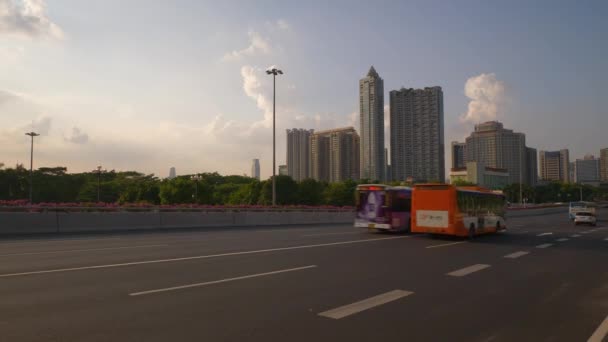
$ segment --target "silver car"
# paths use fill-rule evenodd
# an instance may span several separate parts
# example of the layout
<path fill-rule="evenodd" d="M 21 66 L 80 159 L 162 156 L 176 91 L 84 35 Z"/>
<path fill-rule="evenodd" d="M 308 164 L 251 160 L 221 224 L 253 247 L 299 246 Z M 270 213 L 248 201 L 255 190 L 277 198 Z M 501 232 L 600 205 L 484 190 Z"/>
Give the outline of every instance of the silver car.
<path fill-rule="evenodd" d="M 574 224 L 577 225 L 582 224 L 586 224 L 594 226 L 596 226 L 597 222 L 596 216 L 593 213 L 589 212 L 579 212 L 575 214 L 574 220 Z"/>

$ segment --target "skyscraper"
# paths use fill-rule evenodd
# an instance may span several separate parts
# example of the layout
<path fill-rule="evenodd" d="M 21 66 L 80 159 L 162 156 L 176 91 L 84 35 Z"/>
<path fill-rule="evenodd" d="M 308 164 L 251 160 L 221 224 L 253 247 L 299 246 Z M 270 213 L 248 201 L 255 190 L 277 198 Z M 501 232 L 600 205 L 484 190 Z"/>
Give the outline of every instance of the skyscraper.
<path fill-rule="evenodd" d="M 175 167 L 171 167 L 170 169 L 168 178 L 171 179 L 177 178 L 176 177 L 176 169 Z"/>
<path fill-rule="evenodd" d="M 443 94 L 440 87 L 429 87 L 422 89 L 404 89 L 390 91 L 390 124 L 391 164 L 393 171 L 393 178 L 398 181 L 404 181 L 409 177 L 419 181 L 445 181 L 444 128 Z"/>
<path fill-rule="evenodd" d="M 563 149 L 558 151 L 539 151 L 539 155 L 540 175 L 542 180 L 547 181 L 560 181 L 566 183 L 572 181 L 570 174 L 570 168 L 569 153 L 568 149 Z"/>
<path fill-rule="evenodd" d="M 349 179 L 355 180 L 359 179 L 359 157 L 360 139 L 357 133 L 353 127 L 346 127 L 337 129 L 315 132 L 310 139 L 311 163 L 311 178 L 321 181 L 337 182 Z"/>
<path fill-rule="evenodd" d="M 535 186 L 538 181 L 538 169 L 537 150 L 534 148 L 526 147 L 526 153 L 527 157 L 526 160 L 527 180 L 527 184 L 531 186 Z"/>
<path fill-rule="evenodd" d="M 310 177 L 309 169 L 310 167 L 310 138 L 314 130 L 298 129 L 287 129 L 287 163 L 288 175 L 297 181 L 300 181 Z"/>
<path fill-rule="evenodd" d="M 466 143 L 463 143 L 454 141 L 451 144 L 452 168 L 458 169 L 465 168 L 466 166 Z"/>
<path fill-rule="evenodd" d="M 608 148 L 604 148 L 600 150 L 600 178 L 602 182 L 608 182 Z"/>
<path fill-rule="evenodd" d="M 509 184 L 520 183 L 529 184 L 526 167 L 527 153 L 525 138 L 525 134 L 516 132 L 512 130 L 504 128 L 503 124 L 497 121 L 491 121 L 475 125 L 475 130 L 466 140 L 466 161 L 475 161 L 487 167 L 503 169 L 506 169 L 509 174 Z"/>
<path fill-rule="evenodd" d="M 600 160 L 595 158 L 593 155 L 587 155 L 582 159 L 577 159 L 575 162 L 575 181 L 578 183 L 598 183 L 600 180 Z"/>
<path fill-rule="evenodd" d="M 359 82 L 360 122 L 360 175 L 362 179 L 383 181 L 385 175 L 384 146 L 384 114 L 383 81 L 372 65 L 366 77 L 362 78 Z"/>
<path fill-rule="evenodd" d="M 260 166 L 259 159 L 254 159 L 252 160 L 251 171 L 251 177 L 256 179 L 259 180 L 260 180 Z"/>

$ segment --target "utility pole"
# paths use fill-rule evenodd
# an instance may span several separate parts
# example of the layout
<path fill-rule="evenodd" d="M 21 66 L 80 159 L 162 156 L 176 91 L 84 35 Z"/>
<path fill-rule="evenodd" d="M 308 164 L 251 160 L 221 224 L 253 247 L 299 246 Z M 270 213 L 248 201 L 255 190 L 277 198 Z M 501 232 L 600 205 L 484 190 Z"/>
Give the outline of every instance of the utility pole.
<path fill-rule="evenodd" d="M 33 149 L 34 137 L 41 135 L 37 133 L 33 132 L 25 133 L 25 135 L 31 136 L 31 152 L 30 165 L 29 186 L 29 205 L 33 204 Z"/>
<path fill-rule="evenodd" d="M 276 101 L 276 76 L 284 73 L 275 67 L 271 67 L 271 69 L 266 70 L 266 74 L 273 75 L 273 150 L 272 185 L 272 205 L 275 206 L 276 204 L 276 145 L 276 123 L 275 125 L 276 117 L 276 113 L 275 109 Z"/>

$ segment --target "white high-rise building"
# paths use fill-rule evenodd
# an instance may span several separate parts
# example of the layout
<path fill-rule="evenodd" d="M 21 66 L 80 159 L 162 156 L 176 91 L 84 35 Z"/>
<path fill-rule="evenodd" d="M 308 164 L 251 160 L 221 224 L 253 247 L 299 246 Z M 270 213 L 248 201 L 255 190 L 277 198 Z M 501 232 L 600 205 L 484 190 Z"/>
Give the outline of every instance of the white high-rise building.
<path fill-rule="evenodd" d="M 310 177 L 310 138 L 314 131 L 315 130 L 299 129 L 293 128 L 295 129 L 287 129 L 287 172 L 290 177 L 297 181 L 301 181 Z"/>
<path fill-rule="evenodd" d="M 359 81 L 360 127 L 360 178 L 365 179 L 383 181 L 385 176 L 384 143 L 384 94 L 383 81 L 372 65 L 367 75 Z"/>
<path fill-rule="evenodd" d="M 259 159 L 254 159 L 252 160 L 251 171 L 251 177 L 256 179 L 259 180 L 260 180 L 260 166 Z"/>
<path fill-rule="evenodd" d="M 397 181 L 404 181 L 411 177 L 417 181 L 432 181 L 443 182 L 445 178 L 444 123 L 443 93 L 441 87 L 435 86 L 422 89 L 404 89 L 390 91 L 390 133 L 392 178 Z"/>
<path fill-rule="evenodd" d="M 170 169 L 168 178 L 171 179 L 177 178 L 176 177 L 176 169 L 175 167 L 171 167 Z"/>

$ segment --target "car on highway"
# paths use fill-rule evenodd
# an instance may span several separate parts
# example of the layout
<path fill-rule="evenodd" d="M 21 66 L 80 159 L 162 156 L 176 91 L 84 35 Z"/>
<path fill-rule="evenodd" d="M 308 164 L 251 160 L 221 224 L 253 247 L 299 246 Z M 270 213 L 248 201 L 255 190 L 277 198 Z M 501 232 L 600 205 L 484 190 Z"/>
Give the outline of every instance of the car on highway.
<path fill-rule="evenodd" d="M 595 215 L 591 212 L 577 212 L 574 217 L 574 224 L 577 225 L 582 224 L 586 224 L 595 226 L 597 223 L 597 219 Z"/>

